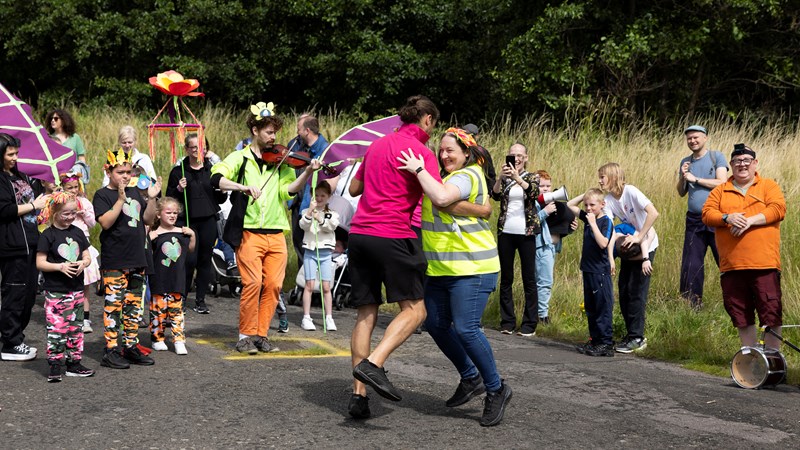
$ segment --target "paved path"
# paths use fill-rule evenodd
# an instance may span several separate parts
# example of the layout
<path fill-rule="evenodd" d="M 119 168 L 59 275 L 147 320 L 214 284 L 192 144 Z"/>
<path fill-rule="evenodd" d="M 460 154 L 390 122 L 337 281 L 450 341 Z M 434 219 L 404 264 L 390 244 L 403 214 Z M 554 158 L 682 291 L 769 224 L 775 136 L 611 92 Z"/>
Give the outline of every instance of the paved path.
<path fill-rule="evenodd" d="M 99 370 L 95 378 L 65 378 L 63 382 L 50 384 L 45 381 L 43 308 L 37 306 L 27 334 L 29 343 L 39 348 L 42 356 L 30 363 L 0 362 L 0 448 L 263 448 L 456 448 L 460 449 L 515 448 L 633 448 L 698 447 L 709 448 L 798 447 L 800 419 L 800 391 L 793 385 L 769 390 L 750 391 L 738 388 L 728 379 L 696 373 L 668 364 L 631 356 L 592 358 L 577 354 L 570 345 L 542 339 L 507 336 L 487 329 L 502 374 L 515 393 L 503 422 L 495 428 L 478 426 L 483 404 L 477 399 L 459 408 L 445 408 L 444 401 L 454 390 L 458 376 L 427 334 L 413 336 L 388 362 L 389 377 L 404 396 L 397 404 L 370 393 L 373 418 L 354 422 L 345 412 L 352 383 L 349 356 L 291 358 L 281 357 L 231 359 L 239 307 L 233 298 L 210 299 L 212 314 L 203 316 L 188 312 L 189 355 L 180 357 L 169 351 L 155 354 L 156 366 L 113 371 L 99 366 L 103 336 L 98 332 L 88 335 L 85 365 Z M 290 306 L 291 327 L 288 335 L 271 334 L 277 339 L 315 337 L 346 351 L 355 315 L 353 309 L 336 313 L 338 332 L 303 332 L 299 327 L 301 311 Z M 390 317 L 382 317 L 377 332 L 381 334 Z M 277 341 L 278 346 L 295 347 L 297 343 Z"/>

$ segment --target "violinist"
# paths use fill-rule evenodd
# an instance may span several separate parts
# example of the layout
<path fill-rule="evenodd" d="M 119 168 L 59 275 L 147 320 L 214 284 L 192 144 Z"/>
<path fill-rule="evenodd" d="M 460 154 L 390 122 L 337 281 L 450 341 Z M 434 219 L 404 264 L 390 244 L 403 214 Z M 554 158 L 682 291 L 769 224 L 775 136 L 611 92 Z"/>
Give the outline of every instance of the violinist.
<path fill-rule="evenodd" d="M 242 280 L 237 351 L 249 354 L 277 351 L 269 342 L 268 332 L 278 301 L 285 274 L 288 252 L 283 232 L 290 228 L 283 205 L 302 189 L 310 174 L 321 166 L 315 159 L 297 176 L 290 165 L 273 160 L 276 134 L 283 127 L 283 120 L 274 113 L 272 103 L 251 106 L 252 115 L 248 117 L 247 126 L 254 140 L 240 152 L 233 152 L 212 168 L 211 184 L 215 188 L 231 191 L 240 191 L 251 197 L 245 207 L 241 243 L 231 243 L 236 249 L 236 255 Z"/>
<path fill-rule="evenodd" d="M 320 127 L 319 120 L 315 117 L 309 114 L 303 114 L 298 118 L 297 127 L 297 135 L 296 139 L 299 145 L 298 151 L 307 152 L 310 158 L 319 158 L 324 150 L 329 146 L 328 142 L 324 136 L 320 133 Z M 304 251 L 302 246 L 304 233 L 299 224 L 300 216 L 300 212 L 308 208 L 311 200 L 312 200 L 310 183 L 306 183 L 301 193 L 299 193 L 291 204 L 292 232 L 292 240 L 298 261 L 298 270 L 301 269 Z"/>

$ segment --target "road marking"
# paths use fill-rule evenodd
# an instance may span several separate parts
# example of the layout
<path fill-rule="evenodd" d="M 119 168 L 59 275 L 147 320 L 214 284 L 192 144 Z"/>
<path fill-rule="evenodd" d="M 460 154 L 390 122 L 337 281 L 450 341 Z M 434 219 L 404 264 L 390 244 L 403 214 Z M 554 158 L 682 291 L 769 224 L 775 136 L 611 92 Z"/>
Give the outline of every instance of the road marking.
<path fill-rule="evenodd" d="M 228 360 L 278 359 L 297 358 L 316 358 L 339 357 L 351 357 L 350 351 L 335 346 L 330 343 L 320 339 L 312 338 L 292 338 L 282 337 L 280 338 L 270 338 L 270 343 L 280 348 L 281 351 L 270 353 L 259 353 L 255 355 L 242 354 L 235 351 L 236 340 L 223 338 L 211 339 L 206 338 L 194 339 L 197 344 L 208 345 L 227 352 L 223 359 Z"/>

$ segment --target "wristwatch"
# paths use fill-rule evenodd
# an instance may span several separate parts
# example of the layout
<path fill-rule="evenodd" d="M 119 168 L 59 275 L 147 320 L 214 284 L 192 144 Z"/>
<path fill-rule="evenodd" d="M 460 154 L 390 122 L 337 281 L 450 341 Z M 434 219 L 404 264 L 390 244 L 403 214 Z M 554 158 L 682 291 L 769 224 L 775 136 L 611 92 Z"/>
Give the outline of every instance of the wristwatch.
<path fill-rule="evenodd" d="M 415 174 L 417 174 L 417 175 L 424 170 L 426 169 L 423 167 L 419 167 L 415 170 Z"/>
<path fill-rule="evenodd" d="M 723 214 L 722 219 L 723 222 L 727 224 L 728 223 L 727 218 L 728 220 L 728 214 Z"/>
<path fill-rule="evenodd" d="M 645 261 L 649 261 L 649 256 L 646 256 L 642 258 L 643 263 Z"/>

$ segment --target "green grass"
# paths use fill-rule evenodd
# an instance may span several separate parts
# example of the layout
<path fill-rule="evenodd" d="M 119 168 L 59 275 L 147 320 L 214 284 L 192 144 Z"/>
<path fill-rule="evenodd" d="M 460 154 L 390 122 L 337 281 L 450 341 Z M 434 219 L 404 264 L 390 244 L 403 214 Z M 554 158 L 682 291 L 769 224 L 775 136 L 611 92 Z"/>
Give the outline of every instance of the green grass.
<path fill-rule="evenodd" d="M 724 375 L 733 356 L 739 347 L 737 334 L 722 306 L 718 270 L 709 255 L 706 262 L 705 307 L 699 312 L 694 312 L 678 297 L 678 284 L 686 198 L 679 198 L 675 190 L 676 170 L 680 159 L 689 154 L 681 131 L 688 121 L 665 132 L 661 125 L 635 123 L 626 128 L 608 125 L 608 111 L 600 111 L 585 117 L 566 117 L 564 127 L 555 127 L 548 117 L 527 118 L 517 121 L 507 116 L 497 116 L 479 124 L 484 132 L 479 142 L 490 150 L 498 164 L 511 144 L 522 141 L 529 149 L 529 169 L 546 169 L 552 174 L 554 187 L 565 184 L 573 196 L 597 185 L 596 168 L 610 161 L 619 162 L 625 171 L 627 181 L 641 189 L 654 203 L 661 215 L 655 225 L 660 242 L 655 260 L 647 313 L 648 357 L 680 363 L 691 368 Z M 800 280 L 796 256 L 800 247 L 800 232 L 795 214 L 800 188 L 800 170 L 795 149 L 800 147 L 800 124 L 720 116 L 693 119 L 710 129 L 709 145 L 728 154 L 736 142 L 746 142 L 758 152 L 761 174 L 777 180 L 783 189 L 789 209 L 782 227 L 782 249 L 784 308 L 784 324 L 800 324 Z M 551 312 L 552 325 L 539 328 L 538 335 L 582 343 L 587 337 L 586 319 L 580 309 L 582 298 L 581 276 L 578 268 L 582 238 L 579 232 L 565 240 L 563 253 L 557 256 Z M 106 149 L 116 145 L 117 132 L 120 126 L 131 123 L 139 132 L 139 150 L 147 151 L 146 126 L 153 116 L 112 108 L 97 109 L 72 107 L 79 131 L 85 141 L 93 177 L 88 190 L 91 195 L 99 186 Z M 247 132 L 244 125 L 247 112 L 216 105 L 208 105 L 198 116 L 207 127 L 207 135 L 213 150 L 224 157 Z M 336 110 L 321 114 L 322 133 L 331 140 L 358 122 Z M 171 165 L 167 133 L 157 135 L 155 169 L 166 178 Z M 800 355 L 787 347 L 786 353 L 790 382 L 800 382 Z M 500 323 L 496 291 L 491 297 L 483 322 L 490 328 Z M 295 116 L 287 115 L 284 129 L 279 133 L 278 142 L 286 143 L 295 133 Z M 284 289 L 293 288 L 297 266 L 291 249 Z M 518 269 L 514 288 L 519 312 L 522 307 L 522 289 Z M 615 309 L 614 330 L 616 338 L 624 335 L 624 324 Z M 791 342 L 800 343 L 800 331 L 792 329 L 784 333 Z M 438 136 L 433 136 L 429 145 L 438 146 Z M 495 227 L 496 215 L 490 220 Z"/>

